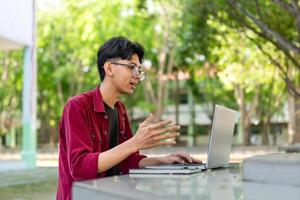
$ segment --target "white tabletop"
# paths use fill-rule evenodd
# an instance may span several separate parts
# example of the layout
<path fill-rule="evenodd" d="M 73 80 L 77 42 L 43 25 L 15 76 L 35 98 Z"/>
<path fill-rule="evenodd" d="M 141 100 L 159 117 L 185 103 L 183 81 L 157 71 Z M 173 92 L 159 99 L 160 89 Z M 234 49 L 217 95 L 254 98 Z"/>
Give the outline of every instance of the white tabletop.
<path fill-rule="evenodd" d="M 221 200 L 236 200 L 240 199 L 271 200 L 277 199 L 300 200 L 300 187 L 281 185 L 276 185 L 253 182 L 247 182 L 242 180 L 242 166 L 238 164 L 238 166 L 226 169 L 220 169 L 209 171 L 205 171 L 190 175 L 123 175 L 80 182 L 76 182 L 73 187 L 73 200 L 86 199 L 90 200 L 97 199 L 149 199 L 153 200 L 162 199 L 198 199 Z"/>

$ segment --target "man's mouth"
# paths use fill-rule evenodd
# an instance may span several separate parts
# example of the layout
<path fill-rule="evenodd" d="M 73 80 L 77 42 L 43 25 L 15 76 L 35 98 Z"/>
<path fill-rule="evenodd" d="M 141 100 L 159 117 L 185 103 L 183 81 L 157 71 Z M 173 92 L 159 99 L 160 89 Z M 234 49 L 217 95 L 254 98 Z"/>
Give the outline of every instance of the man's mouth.
<path fill-rule="evenodd" d="M 130 84 L 133 88 L 134 90 L 136 88 L 137 84 L 137 83 L 130 82 Z"/>

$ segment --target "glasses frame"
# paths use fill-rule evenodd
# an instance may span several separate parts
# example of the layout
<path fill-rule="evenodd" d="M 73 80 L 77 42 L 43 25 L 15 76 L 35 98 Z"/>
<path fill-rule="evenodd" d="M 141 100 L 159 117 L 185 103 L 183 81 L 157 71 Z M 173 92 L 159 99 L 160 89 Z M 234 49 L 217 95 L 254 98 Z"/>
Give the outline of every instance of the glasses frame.
<path fill-rule="evenodd" d="M 143 81 L 144 80 L 146 76 L 146 73 L 147 72 L 143 71 L 138 70 L 142 67 L 138 66 L 137 66 L 133 64 L 118 63 L 116 62 L 109 62 L 112 64 L 116 65 L 125 66 L 131 69 L 132 71 L 132 75 L 135 77 L 137 77 L 141 80 L 139 81 Z"/>

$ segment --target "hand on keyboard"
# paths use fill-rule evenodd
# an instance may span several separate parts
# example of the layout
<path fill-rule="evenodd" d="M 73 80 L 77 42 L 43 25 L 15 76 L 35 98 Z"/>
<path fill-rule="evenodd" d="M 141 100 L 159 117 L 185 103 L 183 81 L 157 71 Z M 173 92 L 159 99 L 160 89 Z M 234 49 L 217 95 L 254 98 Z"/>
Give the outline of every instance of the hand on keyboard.
<path fill-rule="evenodd" d="M 163 157 L 160 158 L 162 162 L 162 164 L 167 164 L 180 163 L 178 164 L 191 163 L 189 164 L 193 163 L 198 164 L 202 163 L 202 161 L 198 159 L 192 157 L 187 153 L 183 152 L 179 152 L 179 153 L 170 154 L 170 155 Z"/>

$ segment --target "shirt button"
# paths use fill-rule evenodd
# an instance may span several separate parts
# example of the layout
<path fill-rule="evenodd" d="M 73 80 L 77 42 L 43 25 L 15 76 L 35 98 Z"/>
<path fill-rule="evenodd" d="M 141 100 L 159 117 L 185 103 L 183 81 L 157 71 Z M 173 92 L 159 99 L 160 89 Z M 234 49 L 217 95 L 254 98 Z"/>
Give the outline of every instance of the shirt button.
<path fill-rule="evenodd" d="M 105 117 L 103 118 L 108 119 L 108 116 L 106 115 L 103 116 Z"/>
<path fill-rule="evenodd" d="M 92 134 L 91 137 L 94 138 L 95 138 L 95 134 Z"/>
<path fill-rule="evenodd" d="M 107 135 L 108 132 L 106 131 L 104 131 L 104 135 Z"/>
<path fill-rule="evenodd" d="M 123 135 L 125 133 L 124 130 L 121 130 L 120 134 L 121 133 Z"/>

